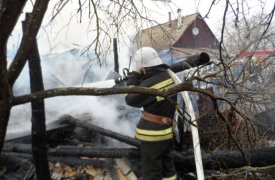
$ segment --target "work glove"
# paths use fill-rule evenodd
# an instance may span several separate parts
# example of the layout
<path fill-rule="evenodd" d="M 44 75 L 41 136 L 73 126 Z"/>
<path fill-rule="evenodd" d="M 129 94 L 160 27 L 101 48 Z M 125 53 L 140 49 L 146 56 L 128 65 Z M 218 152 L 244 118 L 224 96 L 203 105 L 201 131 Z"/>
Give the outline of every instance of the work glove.
<path fill-rule="evenodd" d="M 135 71 L 134 71 L 130 73 L 129 74 L 127 80 L 127 86 L 131 86 L 129 85 L 135 86 L 139 85 L 141 77 L 141 74 Z"/>

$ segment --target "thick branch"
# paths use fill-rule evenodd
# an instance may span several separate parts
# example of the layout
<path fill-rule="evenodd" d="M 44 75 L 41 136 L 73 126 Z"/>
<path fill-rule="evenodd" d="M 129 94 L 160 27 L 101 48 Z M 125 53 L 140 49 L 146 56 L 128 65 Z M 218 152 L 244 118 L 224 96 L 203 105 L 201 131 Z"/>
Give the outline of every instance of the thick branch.
<path fill-rule="evenodd" d="M 33 42 L 35 39 L 39 30 L 44 16 L 48 6 L 49 0 L 36 0 L 33 9 L 33 11 L 28 22 L 27 22 L 25 31 L 23 35 L 22 40 L 20 44 L 19 49 L 11 65 L 10 66 L 8 71 L 9 81 L 10 84 L 14 84 L 14 83 L 18 77 L 22 70 L 26 62 L 26 59 L 32 46 Z M 14 2 L 16 4 L 17 2 L 18 1 Z"/>
<path fill-rule="evenodd" d="M 0 41 L 2 45 L 6 44 L 9 37 L 14 28 L 21 13 L 23 8 L 24 8 L 25 4 L 28 1 L 26 0 L 3 0 L 5 1 L 1 1 L 1 8 L 0 27 L 1 31 L 0 36 Z"/>
<path fill-rule="evenodd" d="M 217 96 L 207 90 L 194 87 L 193 86 L 189 81 L 184 82 L 186 83 L 182 83 L 162 92 L 158 90 L 149 88 L 132 86 L 130 87 L 124 87 L 102 88 L 85 88 L 81 87 L 77 88 L 78 87 L 64 88 L 59 88 L 42 91 L 36 92 L 31 94 L 15 97 L 12 104 L 17 105 L 26 103 L 43 99 L 52 97 L 61 96 L 81 95 L 84 96 L 99 96 L 119 94 L 128 93 L 137 93 L 153 95 L 157 96 L 166 97 L 166 98 L 172 95 L 182 91 L 191 91 L 201 93 L 206 95 L 210 97 L 211 99 L 224 101 L 228 103 L 237 113 L 245 119 L 249 119 L 234 105 L 234 103 L 223 97 Z"/>
<path fill-rule="evenodd" d="M 39 100 L 52 97 L 61 96 L 80 95 L 85 96 L 83 95 L 96 96 L 111 95 L 115 94 L 132 93 L 137 93 L 154 95 L 163 97 L 167 97 L 176 93 L 180 91 L 187 90 L 189 90 L 192 85 L 193 84 L 187 83 L 183 83 L 185 84 L 180 84 L 178 85 L 173 88 L 169 89 L 169 91 L 164 91 L 162 92 L 155 89 L 153 89 L 142 87 L 124 87 L 102 88 L 87 88 L 81 87 L 59 88 L 42 91 L 36 92 L 31 94 L 15 97 L 13 101 L 13 105 L 17 105 Z"/>
<path fill-rule="evenodd" d="M 39 91 L 31 94 L 15 97 L 13 101 L 13 105 L 17 105 L 26 103 L 43 99 L 52 97 L 61 96 L 81 95 L 84 96 L 99 96 L 119 94 L 128 93 L 137 93 L 153 95 L 157 96 L 166 97 L 166 98 L 172 95 L 182 91 L 191 91 L 205 94 L 213 99 L 224 101 L 228 103 L 233 109 L 245 119 L 247 119 L 246 116 L 239 111 L 237 107 L 235 107 L 233 103 L 227 99 L 223 97 L 215 96 L 214 94 L 207 90 L 194 87 L 191 83 L 192 82 L 187 81 L 187 82 L 179 84 L 169 89 L 162 92 L 158 90 L 149 88 L 132 86 L 130 87 L 124 87 L 102 88 L 87 88 L 81 87 L 59 88 L 42 91 Z"/>

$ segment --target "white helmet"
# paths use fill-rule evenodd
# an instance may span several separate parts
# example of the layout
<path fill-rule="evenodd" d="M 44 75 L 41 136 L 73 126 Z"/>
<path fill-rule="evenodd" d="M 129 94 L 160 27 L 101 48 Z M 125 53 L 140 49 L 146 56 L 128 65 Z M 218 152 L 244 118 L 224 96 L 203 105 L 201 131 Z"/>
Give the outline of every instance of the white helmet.
<path fill-rule="evenodd" d="M 138 49 L 134 55 L 134 57 L 133 58 L 136 65 L 136 71 L 139 71 L 141 68 L 146 67 L 150 67 L 159 65 L 163 63 L 159 57 L 157 51 L 154 49 L 150 47 L 144 47 L 139 49 Z"/>

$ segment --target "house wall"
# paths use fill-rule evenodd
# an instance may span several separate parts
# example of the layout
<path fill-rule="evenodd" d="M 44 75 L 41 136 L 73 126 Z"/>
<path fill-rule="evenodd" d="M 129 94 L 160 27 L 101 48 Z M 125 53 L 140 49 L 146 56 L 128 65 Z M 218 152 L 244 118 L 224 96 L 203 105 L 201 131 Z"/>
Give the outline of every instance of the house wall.
<path fill-rule="evenodd" d="M 181 37 L 175 44 L 174 47 L 189 48 L 204 48 L 217 49 L 219 48 L 217 39 L 216 38 L 210 29 L 201 16 L 197 16 L 199 17 L 189 26 L 185 32 Z M 195 25 L 199 30 L 199 34 L 196 36 L 192 34 L 192 30 Z"/>

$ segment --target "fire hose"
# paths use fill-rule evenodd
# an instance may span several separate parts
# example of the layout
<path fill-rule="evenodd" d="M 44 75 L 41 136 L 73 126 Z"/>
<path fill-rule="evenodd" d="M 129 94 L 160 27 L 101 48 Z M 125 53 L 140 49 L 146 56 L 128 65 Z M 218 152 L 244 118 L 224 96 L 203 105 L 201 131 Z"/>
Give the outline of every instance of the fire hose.
<path fill-rule="evenodd" d="M 200 180 L 204 180 L 204 175 L 202 159 L 201 150 L 200 146 L 199 135 L 197 127 L 197 123 L 196 121 L 194 109 L 190 98 L 187 92 L 186 91 L 182 91 L 181 94 L 186 106 L 186 110 L 189 115 L 190 115 L 192 124 L 190 125 L 191 129 L 193 145 L 195 161 L 197 175 L 197 179 Z M 167 70 L 172 79 L 174 80 L 175 84 L 180 84 L 181 82 L 181 81 L 175 73 L 169 69 Z"/>
<path fill-rule="evenodd" d="M 183 60 L 173 64 L 168 68 L 170 69 L 175 73 L 183 71 L 189 69 L 193 67 L 197 67 L 201 65 L 203 65 L 209 63 L 210 58 L 208 54 L 204 52 L 201 53 L 197 55 L 194 55 L 190 56 Z M 132 72 L 130 72 L 128 68 L 124 68 L 123 71 L 123 76 L 119 77 L 120 78 L 115 79 L 115 84 L 119 84 L 123 82 L 127 81 L 127 79 L 131 76 Z"/>

